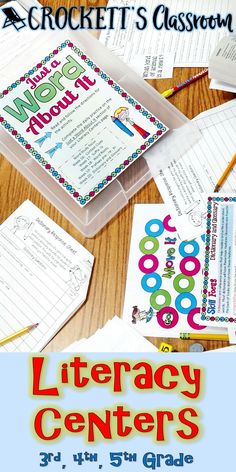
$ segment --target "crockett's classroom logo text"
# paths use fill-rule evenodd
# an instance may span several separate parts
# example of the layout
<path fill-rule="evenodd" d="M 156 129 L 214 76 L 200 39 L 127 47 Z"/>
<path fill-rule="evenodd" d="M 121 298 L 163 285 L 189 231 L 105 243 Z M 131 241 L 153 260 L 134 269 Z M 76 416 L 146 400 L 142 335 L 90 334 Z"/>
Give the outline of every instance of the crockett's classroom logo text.
<path fill-rule="evenodd" d="M 234 33 L 233 24 L 233 17 L 231 13 L 227 13 L 223 15 L 214 11 L 211 15 L 205 15 L 204 13 L 182 12 L 175 14 L 164 4 L 158 4 L 156 8 L 150 13 L 149 9 L 143 6 L 136 7 L 132 6 L 110 6 L 104 7 L 90 6 L 90 4 L 95 5 L 96 1 L 90 1 L 87 5 L 81 6 L 73 6 L 69 8 L 62 6 L 55 11 L 49 6 L 44 7 L 32 6 L 23 15 L 18 13 L 16 9 L 12 7 L 3 6 L 2 10 L 4 17 L 1 28 L 5 28 L 14 27 L 19 33 L 23 28 L 28 27 L 32 30 L 62 30 L 66 28 L 73 30 L 113 30 L 116 28 L 123 30 L 127 29 L 128 20 L 132 14 L 134 27 L 141 31 L 145 30 L 151 23 L 154 29 L 158 31 L 163 29 L 168 30 L 173 30 L 181 32 L 191 32 L 195 30 L 218 29 L 226 29 L 229 33 Z"/>

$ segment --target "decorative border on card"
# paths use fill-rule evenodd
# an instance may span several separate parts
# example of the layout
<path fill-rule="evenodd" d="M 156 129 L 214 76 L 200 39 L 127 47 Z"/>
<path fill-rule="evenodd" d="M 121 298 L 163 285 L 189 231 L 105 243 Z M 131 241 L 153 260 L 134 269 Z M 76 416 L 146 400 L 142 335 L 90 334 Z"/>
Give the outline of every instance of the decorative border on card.
<path fill-rule="evenodd" d="M 54 58 L 60 51 L 67 47 L 74 51 L 82 60 L 110 86 L 149 121 L 157 127 L 157 132 L 151 137 L 146 140 L 146 142 L 114 170 L 111 175 L 107 176 L 93 189 L 86 196 L 81 196 L 77 190 L 67 181 L 66 181 L 54 167 L 38 153 L 30 143 L 8 123 L 6 119 L 0 114 L 0 124 L 24 147 L 39 163 L 43 167 L 76 199 L 82 206 L 86 204 L 108 185 L 114 179 L 120 174 L 142 154 L 147 150 L 149 146 L 159 139 L 161 135 L 169 129 L 155 117 L 148 112 L 145 108 L 116 83 L 89 58 L 84 53 L 81 49 L 75 46 L 70 40 L 67 40 L 59 46 L 43 60 L 18 80 L 17 80 L 0 94 L 0 99 L 4 98 L 9 93 L 24 82 L 28 78 L 36 72 L 48 62 Z"/>
<path fill-rule="evenodd" d="M 201 320 L 204 322 L 221 322 L 228 323 L 232 325 L 232 323 L 236 323 L 236 318 L 231 317 L 219 316 L 206 316 L 207 308 L 207 298 L 206 296 L 208 292 L 209 284 L 209 272 L 210 250 L 211 234 L 212 212 L 212 202 L 236 202 L 236 197 L 208 197 L 207 216 L 206 236 L 205 247 L 205 254 L 204 269 L 203 274 L 204 276 L 203 289 L 201 315 Z"/>

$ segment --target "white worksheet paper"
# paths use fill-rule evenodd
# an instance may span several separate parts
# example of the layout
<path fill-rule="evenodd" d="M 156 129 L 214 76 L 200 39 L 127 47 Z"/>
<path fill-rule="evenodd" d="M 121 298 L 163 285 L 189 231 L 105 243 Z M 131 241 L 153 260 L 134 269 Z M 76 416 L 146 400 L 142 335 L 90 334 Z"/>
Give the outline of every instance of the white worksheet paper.
<path fill-rule="evenodd" d="M 197 116 L 194 121 L 202 136 L 178 161 L 174 161 L 156 177 L 155 181 L 162 196 L 165 202 L 171 206 L 171 213 L 175 220 L 181 238 L 193 238 L 198 236 L 205 232 L 206 207 L 205 198 L 205 194 L 209 194 L 213 192 L 217 183 L 236 151 L 236 99 L 225 104 L 205 112 Z M 233 170 L 222 188 L 222 192 L 233 193 L 236 191 L 236 171 Z"/>
<path fill-rule="evenodd" d="M 76 342 L 66 348 L 63 352 L 137 352 L 157 352 L 157 348 L 121 319 L 116 316 L 113 319 L 108 321 L 103 328 L 98 330 L 90 337 Z"/>
<path fill-rule="evenodd" d="M 139 6 L 146 7 L 149 13 L 148 18 L 148 26 L 144 31 L 140 31 L 136 28 L 134 12 L 128 15 L 127 27 L 126 30 L 121 30 L 118 22 L 114 30 L 103 30 L 100 37 L 101 42 L 116 54 L 122 58 L 128 64 L 132 64 L 136 56 L 155 55 L 169 53 L 175 54 L 175 67 L 193 67 L 198 66 L 204 67 L 208 65 L 209 58 L 215 47 L 221 38 L 229 33 L 228 29 L 224 28 L 212 30 L 208 28 L 205 30 L 199 28 L 191 32 L 181 32 L 173 30 L 167 30 L 164 28 L 158 31 L 153 27 L 152 16 L 155 9 L 158 5 L 157 0 L 133 0 L 129 1 L 121 0 L 110 0 L 108 6 L 118 6 L 116 5 L 135 7 L 136 10 Z M 207 17 L 218 13 L 224 16 L 232 12 L 234 7 L 233 0 L 165 0 L 164 5 L 170 8 L 171 15 L 177 15 L 181 12 L 192 12 L 200 15 L 203 14 Z"/>
<path fill-rule="evenodd" d="M 232 328 L 231 328 L 228 330 L 229 334 L 229 342 L 232 344 L 236 344 L 236 330 Z"/>
<path fill-rule="evenodd" d="M 200 313 L 202 280 L 202 267 L 204 247 L 203 237 L 193 241 L 180 241 L 173 222 L 170 216 L 169 209 L 166 205 L 156 204 L 140 204 L 135 206 L 126 289 L 125 300 L 123 312 L 123 319 L 144 336 L 159 337 L 179 337 L 180 333 L 203 332 L 210 331 L 205 329 L 203 323 L 196 322 L 196 316 Z"/>
<path fill-rule="evenodd" d="M 215 79 L 212 79 L 210 85 L 210 89 L 215 90 L 220 90 L 232 93 L 236 93 L 236 86 L 230 85 L 232 84 L 227 84 L 226 82 L 222 82 Z"/>
<path fill-rule="evenodd" d="M 207 351 L 205 352 L 208 353 L 214 353 L 218 354 L 220 352 L 225 352 L 227 353 L 232 352 L 236 352 L 236 345 L 235 345 L 233 346 L 232 346 L 224 348 L 218 349 Z"/>
<path fill-rule="evenodd" d="M 21 352 L 40 351 L 85 301 L 94 260 L 93 256 L 74 239 L 29 201 L 25 201 L 0 227 L 0 340 L 30 325 L 39 323 L 38 327 L 27 334 L 15 340 L 0 347 L 0 352 Z"/>
<path fill-rule="evenodd" d="M 141 76 L 145 79 L 158 79 L 171 78 L 173 77 L 173 73 L 175 54 L 170 52 L 168 53 L 164 53 L 152 54 L 148 54 L 142 55 L 144 54 L 136 55 L 131 58 L 130 66 L 137 74 Z"/>

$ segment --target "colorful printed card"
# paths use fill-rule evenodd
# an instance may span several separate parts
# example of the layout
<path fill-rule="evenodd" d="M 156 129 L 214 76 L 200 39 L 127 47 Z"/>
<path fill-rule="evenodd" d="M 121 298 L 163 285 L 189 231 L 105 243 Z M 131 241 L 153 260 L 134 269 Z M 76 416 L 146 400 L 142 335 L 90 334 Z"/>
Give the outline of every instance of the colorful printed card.
<path fill-rule="evenodd" d="M 126 291 L 123 318 L 145 336 L 172 337 L 178 337 L 181 332 L 198 332 L 207 329 L 196 319 L 200 312 L 202 279 L 202 263 L 204 247 L 204 238 L 188 241 L 181 241 L 179 238 L 166 205 L 152 204 L 135 205 L 135 207 Z"/>
<path fill-rule="evenodd" d="M 26 74 L 19 78 L 0 94 L 0 123 L 28 152 L 33 159 L 48 172 L 51 176 L 80 206 L 84 206 L 115 179 L 168 131 L 167 127 L 117 84 L 76 46 L 68 39 L 31 68 Z"/>
<path fill-rule="evenodd" d="M 207 326 L 226 327 L 232 330 L 236 330 L 236 299 L 235 295 L 236 279 L 236 196 L 216 194 L 208 197 L 207 208 L 207 224 L 205 250 L 205 255 L 204 278 L 201 314 L 197 317 L 199 322 L 205 323 Z"/>

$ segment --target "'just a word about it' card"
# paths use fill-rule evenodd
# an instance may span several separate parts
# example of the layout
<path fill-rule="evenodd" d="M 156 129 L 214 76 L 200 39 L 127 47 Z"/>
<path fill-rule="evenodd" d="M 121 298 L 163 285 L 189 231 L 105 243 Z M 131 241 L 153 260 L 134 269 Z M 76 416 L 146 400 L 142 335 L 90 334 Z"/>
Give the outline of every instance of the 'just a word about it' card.
<path fill-rule="evenodd" d="M 209 326 L 224 327 L 230 328 L 235 338 L 236 322 L 236 299 L 235 295 L 236 277 L 236 197 L 229 195 L 215 194 L 208 197 L 207 206 L 207 221 L 205 255 L 204 278 L 202 294 L 202 308 L 199 317 L 199 321 Z"/>
<path fill-rule="evenodd" d="M 209 331 L 204 324 L 195 319 L 200 314 L 202 277 L 202 263 L 204 248 L 204 237 L 193 240 L 181 241 L 178 236 L 167 206 L 156 204 L 142 204 L 135 207 L 126 290 L 125 302 L 123 316 L 126 321 L 131 324 L 145 336 L 178 337 L 181 332 L 189 333 L 194 332 Z"/>
<path fill-rule="evenodd" d="M 86 205 L 124 171 L 151 146 L 157 142 L 168 130 L 168 128 L 118 85 L 76 46 L 71 41 L 66 40 L 44 58 L 40 58 L 24 76 L 18 78 L 5 90 L 0 95 L 0 122 L 44 169 L 80 206 Z"/>

